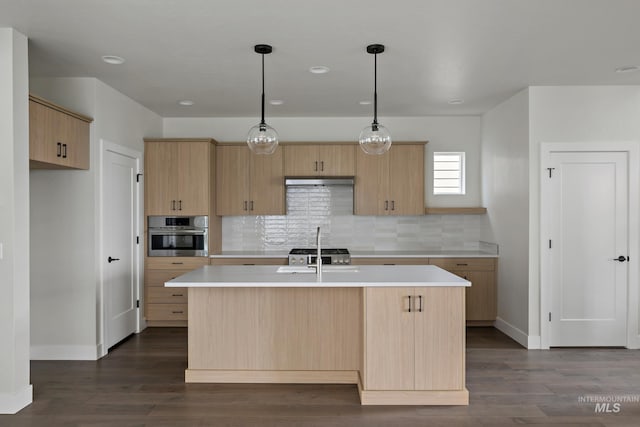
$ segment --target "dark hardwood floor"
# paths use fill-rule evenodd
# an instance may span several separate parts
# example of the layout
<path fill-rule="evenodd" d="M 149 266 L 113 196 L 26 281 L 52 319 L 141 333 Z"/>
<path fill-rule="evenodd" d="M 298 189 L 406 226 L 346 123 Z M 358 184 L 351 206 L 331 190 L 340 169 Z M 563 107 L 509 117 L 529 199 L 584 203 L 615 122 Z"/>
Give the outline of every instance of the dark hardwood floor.
<path fill-rule="evenodd" d="M 115 347 L 108 356 L 96 362 L 32 361 L 33 404 L 12 416 L 0 416 L 0 426 L 119 426 L 368 426 L 519 426 L 528 424 L 549 426 L 560 425 L 587 426 L 640 426 L 640 402 L 621 403 L 617 413 L 612 401 L 608 408 L 610 412 L 595 413 L 596 403 L 581 403 L 578 399 L 587 397 L 640 399 L 640 351 L 617 349 L 555 349 L 548 351 L 527 351 L 493 328 L 469 328 L 467 336 L 467 386 L 470 392 L 470 405 L 457 407 L 360 406 L 355 385 L 307 385 L 187 384 L 183 383 L 186 364 L 186 328 L 150 328 Z"/>

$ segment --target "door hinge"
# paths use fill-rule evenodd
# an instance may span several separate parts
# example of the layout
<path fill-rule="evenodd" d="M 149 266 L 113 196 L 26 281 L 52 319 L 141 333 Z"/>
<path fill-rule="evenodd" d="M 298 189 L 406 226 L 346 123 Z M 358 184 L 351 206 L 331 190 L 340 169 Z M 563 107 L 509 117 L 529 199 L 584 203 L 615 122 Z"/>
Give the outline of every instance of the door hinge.
<path fill-rule="evenodd" d="M 141 173 L 137 173 L 136 176 L 136 182 L 140 182 L 140 177 L 144 175 Z"/>
<path fill-rule="evenodd" d="M 549 246 L 548 246 L 550 250 L 552 247 L 552 241 L 553 240 L 549 239 L 549 244 L 548 242 Z"/>
<path fill-rule="evenodd" d="M 136 236 L 136 244 L 139 244 L 140 243 L 139 236 Z"/>
<path fill-rule="evenodd" d="M 140 306 L 140 300 L 137 300 L 136 303 L 136 308 L 139 308 Z"/>
<path fill-rule="evenodd" d="M 552 171 L 556 169 L 554 168 L 545 168 L 548 170 L 549 174 L 549 178 L 552 178 Z"/>
<path fill-rule="evenodd" d="M 552 317 L 551 312 L 549 312 L 548 317 L 549 322 L 551 322 Z"/>

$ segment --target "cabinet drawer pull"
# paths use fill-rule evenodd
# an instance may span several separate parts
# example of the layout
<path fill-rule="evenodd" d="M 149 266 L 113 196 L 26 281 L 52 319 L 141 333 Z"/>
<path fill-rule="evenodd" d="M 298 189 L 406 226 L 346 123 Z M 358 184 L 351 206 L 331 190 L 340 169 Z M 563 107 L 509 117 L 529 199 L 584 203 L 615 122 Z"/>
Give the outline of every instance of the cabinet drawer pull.
<path fill-rule="evenodd" d="M 183 311 L 172 311 L 172 314 L 183 314 Z"/>
<path fill-rule="evenodd" d="M 172 294 L 172 297 L 182 297 L 185 295 L 181 294 Z"/>
<path fill-rule="evenodd" d="M 248 203 L 249 202 L 245 201 L 243 203 L 243 210 L 246 211 L 248 210 Z"/>
<path fill-rule="evenodd" d="M 315 161 L 314 164 L 314 171 L 318 171 L 318 161 Z"/>
<path fill-rule="evenodd" d="M 387 209 L 388 211 L 389 203 L 388 201 L 385 201 L 385 206 L 384 210 L 386 211 Z"/>
<path fill-rule="evenodd" d="M 395 200 L 392 200 L 391 203 L 391 210 L 394 211 L 395 209 Z"/>
<path fill-rule="evenodd" d="M 422 312 L 423 311 L 422 308 L 422 296 L 420 295 L 418 296 L 419 300 L 419 305 L 418 312 Z"/>
<path fill-rule="evenodd" d="M 179 199 L 178 204 L 179 205 L 178 210 L 180 210 L 181 212 L 182 208 L 182 201 L 180 200 Z"/>
<path fill-rule="evenodd" d="M 57 145 L 57 152 L 56 156 L 59 157 L 61 157 L 62 153 L 61 151 L 62 149 L 62 145 L 59 141 L 56 145 Z"/>
<path fill-rule="evenodd" d="M 324 171 L 324 161 L 321 161 L 320 164 L 320 170 L 323 171 Z"/>
<path fill-rule="evenodd" d="M 62 156 L 63 158 L 67 158 L 67 144 L 62 144 Z"/>
<path fill-rule="evenodd" d="M 172 262 L 173 265 L 180 265 L 184 264 L 184 262 Z"/>
<path fill-rule="evenodd" d="M 250 208 L 249 210 L 252 211 L 254 210 L 254 202 L 252 199 L 249 204 Z"/>
<path fill-rule="evenodd" d="M 412 296 L 408 296 L 409 303 L 408 312 L 412 312 Z"/>
<path fill-rule="evenodd" d="M 457 263 L 456 266 L 468 266 L 468 263 Z"/>

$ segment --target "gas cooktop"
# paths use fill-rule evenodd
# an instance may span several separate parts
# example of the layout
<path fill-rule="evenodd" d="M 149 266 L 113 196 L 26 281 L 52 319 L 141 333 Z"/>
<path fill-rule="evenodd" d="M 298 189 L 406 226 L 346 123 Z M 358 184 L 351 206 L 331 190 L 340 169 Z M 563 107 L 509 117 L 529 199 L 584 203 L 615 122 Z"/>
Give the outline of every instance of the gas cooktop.
<path fill-rule="evenodd" d="M 289 265 L 308 265 L 316 263 L 317 253 L 317 248 L 294 248 L 289 253 Z M 351 263 L 349 251 L 347 249 L 333 248 L 321 248 L 322 264 L 349 264 Z"/>

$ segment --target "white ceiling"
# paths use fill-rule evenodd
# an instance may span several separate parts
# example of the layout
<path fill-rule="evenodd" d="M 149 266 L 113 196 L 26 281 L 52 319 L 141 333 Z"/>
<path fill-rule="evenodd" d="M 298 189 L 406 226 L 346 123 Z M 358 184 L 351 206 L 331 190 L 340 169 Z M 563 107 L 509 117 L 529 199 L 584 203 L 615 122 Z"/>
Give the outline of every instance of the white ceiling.
<path fill-rule="evenodd" d="M 266 116 L 370 116 L 373 106 L 360 106 L 359 101 L 373 99 L 373 56 L 365 52 L 366 45 L 377 42 L 386 45 L 386 52 L 378 56 L 379 116 L 407 116 L 481 114 L 523 88 L 532 85 L 640 85 L 640 73 L 615 73 L 615 68 L 640 64 L 640 0 L 164 0 L 0 0 L 0 27 L 13 27 L 30 38 L 30 76 L 96 77 L 164 117 L 260 116 L 260 56 L 252 51 L 255 43 L 273 44 L 274 52 L 265 57 L 266 98 L 285 100 L 282 106 L 266 105 Z M 101 61 L 102 55 L 119 55 L 127 60 L 122 66 L 109 65 Z M 310 74 L 308 68 L 317 65 L 327 65 L 332 71 L 323 75 Z M 187 98 L 196 105 L 181 108 L 176 102 Z M 449 105 L 449 99 L 465 99 L 462 105 Z"/>

